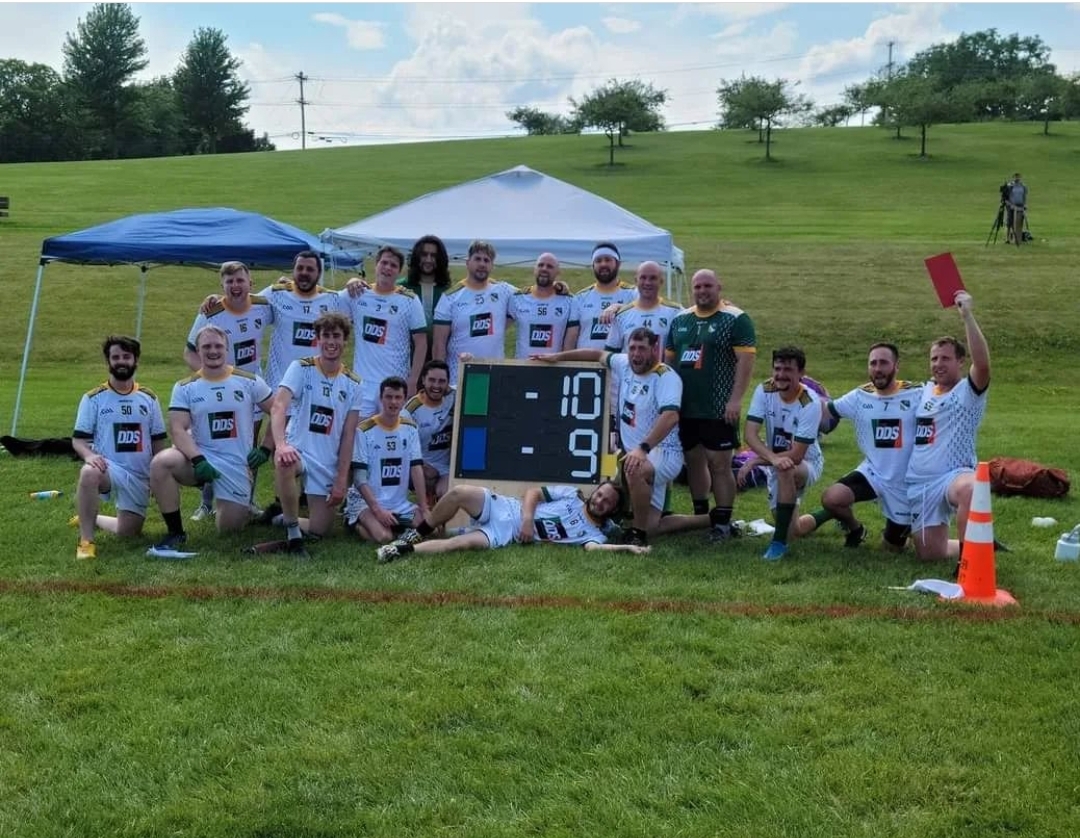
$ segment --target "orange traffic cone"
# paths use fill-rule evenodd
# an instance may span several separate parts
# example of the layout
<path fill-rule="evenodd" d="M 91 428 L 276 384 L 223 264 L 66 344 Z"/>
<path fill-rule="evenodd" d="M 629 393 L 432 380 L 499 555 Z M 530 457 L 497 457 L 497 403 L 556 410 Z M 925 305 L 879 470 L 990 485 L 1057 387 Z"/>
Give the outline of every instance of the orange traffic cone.
<path fill-rule="evenodd" d="M 958 582 L 963 591 L 963 602 L 997 606 L 1016 605 L 1017 601 L 1009 592 L 996 588 L 996 580 L 993 523 L 991 508 L 989 469 L 988 463 L 980 462 L 977 467 L 976 477 L 965 535 L 962 559 L 960 565 Z"/>

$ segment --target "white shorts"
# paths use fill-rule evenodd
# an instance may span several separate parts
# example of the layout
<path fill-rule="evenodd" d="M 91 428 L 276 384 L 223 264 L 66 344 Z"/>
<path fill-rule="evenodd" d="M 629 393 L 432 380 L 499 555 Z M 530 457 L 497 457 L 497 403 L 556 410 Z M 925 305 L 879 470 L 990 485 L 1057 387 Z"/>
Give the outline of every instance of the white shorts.
<path fill-rule="evenodd" d="M 684 464 L 683 453 L 679 450 L 652 449 L 647 456 L 654 469 L 654 480 L 650 503 L 652 508 L 661 511 L 665 510 L 668 490 L 671 483 L 679 476 Z"/>
<path fill-rule="evenodd" d="M 108 461 L 108 467 L 106 473 L 111 485 L 110 492 L 100 494 L 101 500 L 109 500 L 114 502 L 118 511 L 128 512 L 145 518 L 150 498 L 150 488 L 148 478 L 142 478 L 125 469 L 113 461 Z"/>
<path fill-rule="evenodd" d="M 907 495 L 911 513 L 911 527 L 913 532 L 939 525 L 948 525 L 957 508 L 948 502 L 948 489 L 960 475 L 974 473 L 972 468 L 960 468 L 928 481 L 912 482 L 907 483 Z"/>
<path fill-rule="evenodd" d="M 212 482 L 215 501 L 227 501 L 248 507 L 251 501 L 251 493 L 252 485 L 250 473 L 245 463 L 242 467 L 235 464 L 210 460 L 211 464 L 220 472 L 221 476 Z"/>
<path fill-rule="evenodd" d="M 911 506 L 908 496 L 908 487 L 906 482 L 887 482 L 868 469 L 855 469 L 863 475 L 877 496 L 878 505 L 884 517 L 889 521 L 906 526 L 911 524 Z"/>
<path fill-rule="evenodd" d="M 363 512 L 370 508 L 359 491 L 355 486 L 350 486 L 346 494 L 345 521 L 349 527 L 355 526 Z M 411 526 L 418 511 L 419 507 L 407 499 L 394 506 L 382 506 L 394 515 L 402 526 Z"/>
<path fill-rule="evenodd" d="M 796 506 L 800 503 L 807 489 L 814 485 L 821 476 L 823 469 L 823 463 L 813 464 L 805 460 L 799 465 L 805 465 L 807 469 L 806 483 L 796 492 Z M 776 469 L 772 467 L 766 467 L 767 484 L 769 508 L 775 511 L 777 503 Z"/>
<path fill-rule="evenodd" d="M 336 462 L 331 466 L 327 466 L 315 460 L 315 458 L 298 449 L 300 456 L 300 466 L 299 473 L 302 477 L 302 485 L 304 493 L 310 497 L 320 497 L 325 499 L 330 493 L 337 474 L 337 466 Z"/>
<path fill-rule="evenodd" d="M 518 499 L 502 495 L 496 495 L 485 488 L 485 501 L 480 516 L 473 519 L 476 525 L 475 529 L 486 534 L 491 549 L 507 546 L 515 542 L 520 534 L 522 519 L 521 503 Z"/>

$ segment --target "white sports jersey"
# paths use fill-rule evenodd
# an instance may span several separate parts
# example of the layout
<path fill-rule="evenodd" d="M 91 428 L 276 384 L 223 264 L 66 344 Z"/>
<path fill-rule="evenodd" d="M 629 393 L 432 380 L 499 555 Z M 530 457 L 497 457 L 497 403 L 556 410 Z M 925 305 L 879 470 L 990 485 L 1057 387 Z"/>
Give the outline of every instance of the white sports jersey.
<path fill-rule="evenodd" d="M 151 442 L 167 438 L 160 402 L 151 390 L 136 384 L 129 394 L 118 393 L 107 382 L 83 394 L 79 404 L 72 437 L 91 441 L 94 452 L 115 463 L 134 475 L 148 480 L 150 463 L 153 456 Z"/>
<path fill-rule="evenodd" d="M 818 440 L 822 406 L 816 394 L 799 384 L 792 400 L 785 400 L 779 392 L 774 389 L 771 379 L 755 387 L 746 419 L 763 425 L 765 443 L 773 453 L 789 451 L 796 442 L 808 445 L 803 460 L 811 468 L 821 469 L 824 459 Z"/>
<path fill-rule="evenodd" d="M 607 539 L 599 525 L 590 518 L 586 510 L 586 504 L 577 488 L 563 485 L 542 487 L 541 491 L 543 499 L 537 506 L 534 515 L 534 530 L 537 540 L 571 544 L 604 543 Z"/>
<path fill-rule="evenodd" d="M 477 359 L 505 359 L 505 338 L 508 314 L 511 301 L 517 290 L 513 285 L 499 281 L 491 281 L 481 290 L 469 288 L 464 281 L 442 295 L 435 311 L 434 325 L 450 325 L 446 360 L 450 370 L 450 384 L 457 384 L 458 354 L 464 352 L 470 353 Z"/>
<path fill-rule="evenodd" d="M 349 317 L 349 311 L 336 292 L 318 286 L 307 296 L 295 290 L 292 279 L 281 279 L 258 294 L 268 300 L 274 312 L 274 326 L 269 343 L 268 361 L 266 371 L 266 380 L 275 389 L 281 382 L 286 370 L 291 362 L 314 355 L 317 345 L 314 322 L 322 313 L 339 312 Z"/>
<path fill-rule="evenodd" d="M 354 324 L 354 351 L 352 368 L 370 385 L 376 387 L 385 379 L 392 376 L 407 378 L 410 371 L 413 334 L 426 333 L 427 323 L 420 298 L 403 287 L 397 287 L 387 295 L 374 290 L 368 290 L 355 298 L 350 297 L 346 289 L 338 293 Z"/>
<path fill-rule="evenodd" d="M 670 325 L 675 316 L 683 310 L 681 306 L 668 300 L 660 299 L 656 305 L 650 308 L 642 308 L 639 300 L 621 306 L 612 322 L 606 345 L 607 351 L 618 352 L 626 352 L 630 334 L 638 328 L 647 328 L 659 336 L 659 345 L 662 351 L 665 345 Z"/>
<path fill-rule="evenodd" d="M 385 426 L 374 416 L 361 422 L 357 428 L 352 459 L 354 468 L 367 473 L 361 481 L 370 487 L 378 504 L 387 509 L 397 509 L 407 504 L 410 487 L 410 468 L 422 463 L 420 440 L 416 424 L 412 420 L 402 418 L 392 427 Z"/>
<path fill-rule="evenodd" d="M 618 405 L 620 424 L 620 437 L 624 450 L 629 451 L 637 447 L 648 435 L 651 429 L 659 419 L 662 412 L 679 409 L 682 397 L 682 381 L 676 372 L 664 364 L 658 364 L 645 374 L 636 374 L 631 368 L 628 356 L 620 353 L 607 355 L 607 365 L 618 376 L 620 383 Z M 677 424 L 656 447 L 681 454 L 682 450 Z"/>
<path fill-rule="evenodd" d="M 615 283 L 612 291 L 601 291 L 598 283 L 577 293 L 574 298 L 575 308 L 572 320 L 581 325 L 576 348 L 605 349 L 611 328 L 611 323 L 601 323 L 598 319 L 601 313 L 611 305 L 621 306 L 634 301 L 639 297 L 636 288 L 621 282 Z"/>
<path fill-rule="evenodd" d="M 561 350 L 573 310 L 573 298 L 568 295 L 554 295 L 547 297 L 537 297 L 532 286 L 514 294 L 508 314 L 516 322 L 516 341 L 515 358 L 525 359 L 534 354 L 551 354 Z"/>
<path fill-rule="evenodd" d="M 914 443 L 915 413 L 921 399 L 919 385 L 905 381 L 895 381 L 892 393 L 880 394 L 870 382 L 826 404 L 833 417 L 849 419 L 854 423 L 856 443 L 864 458 L 858 469 L 889 483 L 902 483 L 905 479 Z"/>
<path fill-rule="evenodd" d="M 206 325 L 212 325 L 222 329 L 229 337 L 229 342 L 232 352 L 232 365 L 237 369 L 257 375 L 262 375 L 262 337 L 274 320 L 274 313 L 267 298 L 257 295 L 249 295 L 247 306 L 243 313 L 236 314 L 219 302 L 208 315 L 197 314 L 187 339 L 187 348 L 194 352 L 198 350 L 195 343 L 198 332 Z"/>
<path fill-rule="evenodd" d="M 416 424 L 418 431 L 422 458 L 426 464 L 436 469 L 440 475 L 449 474 L 450 468 L 450 455 L 453 432 L 453 422 L 456 393 L 455 389 L 451 389 L 437 406 L 429 403 L 422 392 L 413 397 L 405 406 L 403 413 Z"/>
<path fill-rule="evenodd" d="M 252 447 L 255 406 L 271 397 L 272 392 L 268 384 L 260 376 L 226 367 L 224 375 L 213 378 L 204 377 L 202 370 L 174 384 L 168 410 L 186 411 L 190 414 L 192 437 L 203 455 L 215 466 L 231 466 L 246 469 L 246 458 Z"/>
<path fill-rule="evenodd" d="M 927 382 L 919 393 L 915 424 L 914 448 L 909 462 L 908 477 L 909 481 L 921 481 L 941 476 L 960 468 L 974 469 L 977 465 L 976 443 L 978 430 L 986 408 L 987 390 L 977 393 L 969 377 L 965 377 L 949 391 L 940 394 L 933 382 Z"/>
<path fill-rule="evenodd" d="M 335 375 L 325 375 L 318 357 L 310 357 L 291 362 L 279 386 L 290 390 L 292 397 L 289 412 L 290 417 L 286 430 L 286 442 L 315 462 L 329 468 L 336 467 L 345 421 L 350 410 L 359 413 L 361 397 L 361 379 L 344 364 Z"/>

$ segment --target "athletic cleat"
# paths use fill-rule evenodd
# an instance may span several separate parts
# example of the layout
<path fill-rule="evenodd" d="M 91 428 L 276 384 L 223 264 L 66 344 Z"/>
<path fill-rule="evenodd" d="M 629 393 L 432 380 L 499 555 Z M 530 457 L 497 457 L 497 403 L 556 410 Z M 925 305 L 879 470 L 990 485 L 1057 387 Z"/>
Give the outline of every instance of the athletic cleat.
<path fill-rule="evenodd" d="M 299 561 L 307 561 L 311 560 L 311 556 L 305 547 L 303 539 L 289 539 L 286 544 L 285 554 Z"/>
<path fill-rule="evenodd" d="M 786 555 L 788 548 L 787 544 L 775 541 L 772 541 L 762 557 L 766 561 L 777 561 L 781 559 Z"/>
<path fill-rule="evenodd" d="M 79 526 L 80 519 L 78 515 L 76 514 L 69 519 L 67 523 L 69 527 L 75 528 Z"/>
<path fill-rule="evenodd" d="M 282 508 L 279 501 L 274 500 L 269 506 L 265 508 L 258 519 L 258 523 L 266 525 L 271 525 L 275 516 L 282 514 Z"/>
<path fill-rule="evenodd" d="M 729 541 L 733 536 L 732 528 L 730 524 L 715 524 L 710 527 L 708 534 L 708 540 L 714 544 L 723 543 Z"/>
<path fill-rule="evenodd" d="M 254 522 L 260 520 L 264 513 L 264 510 L 255 503 L 251 503 L 249 509 L 249 519 Z"/>
<path fill-rule="evenodd" d="M 622 543 L 626 545 L 637 546 L 648 546 L 648 542 L 647 535 L 640 531 L 632 529 L 624 535 Z"/>
<path fill-rule="evenodd" d="M 181 550 L 186 544 L 186 533 L 168 535 L 159 543 L 149 548 L 146 555 L 150 557 L 168 559 L 184 559 L 196 557 L 197 553 Z"/>
<path fill-rule="evenodd" d="M 866 541 L 868 534 L 865 525 L 860 525 L 857 529 L 849 530 L 846 535 L 844 545 L 847 548 L 857 548 Z"/>
<path fill-rule="evenodd" d="M 77 546 L 76 555 L 76 560 L 91 560 L 96 559 L 96 547 L 94 541 L 88 541 L 80 540 Z"/>
<path fill-rule="evenodd" d="M 216 513 L 214 509 L 204 504 L 200 504 L 192 514 L 189 519 L 192 521 L 199 522 L 209 517 L 213 518 Z"/>
<path fill-rule="evenodd" d="M 399 551 L 399 546 L 395 541 L 378 548 L 376 552 L 377 558 L 377 563 L 382 564 L 388 563 L 402 557 L 403 554 Z"/>
<path fill-rule="evenodd" d="M 423 538 L 416 529 L 410 527 L 410 528 L 405 529 L 399 537 L 395 539 L 394 543 L 397 544 L 414 545 L 421 542 Z"/>

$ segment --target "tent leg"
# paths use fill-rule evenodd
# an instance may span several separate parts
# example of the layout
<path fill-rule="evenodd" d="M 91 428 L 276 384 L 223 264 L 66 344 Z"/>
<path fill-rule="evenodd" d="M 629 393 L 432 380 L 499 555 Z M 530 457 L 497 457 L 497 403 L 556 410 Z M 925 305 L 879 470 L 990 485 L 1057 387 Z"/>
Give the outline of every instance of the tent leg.
<path fill-rule="evenodd" d="M 668 300 L 674 299 L 672 296 L 671 277 L 672 273 L 672 266 L 670 260 L 665 263 L 665 293 Z"/>
<path fill-rule="evenodd" d="M 15 437 L 17 430 L 17 424 L 20 413 L 21 402 L 31 345 L 45 263 L 41 261 L 38 268 L 28 327 L 14 409 L 11 430 L 11 435 Z"/>
<path fill-rule="evenodd" d="M 135 337 L 137 340 L 141 339 L 141 330 L 145 303 L 147 276 L 147 268 L 143 264 L 140 268 L 140 284 L 139 288 Z"/>

